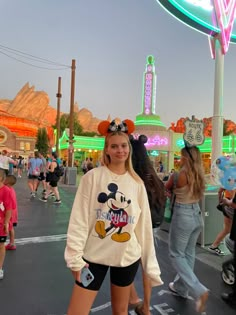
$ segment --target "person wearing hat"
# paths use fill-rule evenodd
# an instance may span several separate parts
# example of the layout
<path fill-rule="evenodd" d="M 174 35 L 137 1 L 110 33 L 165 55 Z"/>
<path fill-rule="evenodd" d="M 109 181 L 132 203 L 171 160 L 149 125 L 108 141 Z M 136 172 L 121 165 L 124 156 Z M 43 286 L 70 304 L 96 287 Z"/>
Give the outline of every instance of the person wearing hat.
<path fill-rule="evenodd" d="M 11 164 L 16 165 L 17 163 L 17 162 L 8 156 L 8 154 L 7 150 L 3 149 L 5 150 L 2 150 L 2 154 L 0 156 L 0 169 L 4 170 L 6 174 L 7 175 L 8 175 L 9 169 L 9 163 L 13 163 Z"/>

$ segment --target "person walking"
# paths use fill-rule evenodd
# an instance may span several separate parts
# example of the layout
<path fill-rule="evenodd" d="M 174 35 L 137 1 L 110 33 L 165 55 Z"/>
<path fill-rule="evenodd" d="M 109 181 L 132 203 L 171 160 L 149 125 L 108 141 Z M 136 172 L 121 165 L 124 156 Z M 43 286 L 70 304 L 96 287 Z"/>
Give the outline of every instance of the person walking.
<path fill-rule="evenodd" d="M 9 164 L 13 164 L 11 165 L 16 166 L 17 162 L 13 159 L 8 156 L 8 154 L 7 150 L 2 150 L 0 157 L 0 169 L 4 170 L 6 174 L 6 176 L 9 172 Z"/>
<path fill-rule="evenodd" d="M 103 152 L 103 166 L 91 170 L 82 177 L 75 198 L 71 213 L 67 235 L 67 242 L 65 252 L 65 258 L 67 265 L 72 271 L 75 281 L 68 309 L 67 315 L 88 315 L 108 270 L 110 269 L 110 282 L 112 314 L 127 315 L 130 289 L 141 260 L 145 272 L 152 286 L 161 285 L 160 271 L 155 252 L 152 233 L 152 226 L 147 194 L 143 182 L 133 169 L 131 159 L 131 147 L 128 136 L 135 129 L 132 121 L 126 120 L 117 126 L 116 122 L 103 121 L 98 125 L 98 132 L 106 137 Z M 84 269 L 88 275 L 87 280 L 93 280 L 89 284 L 84 281 Z"/>
<path fill-rule="evenodd" d="M 61 204 L 60 194 L 58 188 L 58 182 L 60 178 L 60 176 L 58 176 L 57 171 L 59 168 L 58 157 L 56 153 L 57 152 L 52 152 L 50 158 L 51 158 L 51 162 L 49 165 L 46 181 L 47 183 L 48 181 L 49 185 L 47 185 L 47 189 L 43 197 L 39 198 L 41 201 L 46 202 L 48 201 L 48 197 L 53 194 L 56 198 L 53 203 L 56 204 Z"/>
<path fill-rule="evenodd" d="M 9 226 L 9 243 L 5 246 L 6 250 L 16 250 L 15 239 L 15 227 L 17 226 L 18 220 L 18 210 L 16 194 L 15 190 L 13 186 L 15 185 L 17 180 L 15 175 L 7 175 L 7 176 L 4 183 L 10 189 L 11 193 L 12 202 L 13 204 L 12 213 Z"/>
<path fill-rule="evenodd" d="M 16 164 L 18 178 L 21 178 L 22 176 L 24 165 L 24 158 L 21 156 L 18 157 L 17 166 Z"/>
<path fill-rule="evenodd" d="M 232 225 L 230 236 L 230 239 L 234 241 L 234 279 L 236 279 L 236 196 L 234 196 L 234 198 L 230 200 L 226 198 L 223 198 L 222 203 L 230 207 L 234 208 L 233 220 Z M 225 302 L 229 304 L 236 309 L 236 282 L 235 280 L 230 293 L 226 293 L 224 292 L 221 297 Z"/>
<path fill-rule="evenodd" d="M 228 205 L 223 205 L 222 202 L 223 198 L 228 198 L 226 199 L 231 200 L 234 198 L 235 194 L 235 190 L 229 191 L 222 188 L 220 188 L 218 193 L 219 199 L 219 206 L 221 207 L 222 213 L 224 217 L 224 225 L 223 230 L 219 232 L 214 241 L 208 248 L 211 252 L 221 256 L 226 254 L 221 250 L 219 246 L 220 244 L 230 232 L 232 227 L 233 215 L 235 211 L 234 208 Z"/>
<path fill-rule="evenodd" d="M 140 135 L 138 139 L 134 139 L 131 135 L 130 140 L 132 148 L 132 159 L 133 167 L 135 171 L 140 177 L 143 181 L 147 192 L 149 204 L 151 212 L 153 233 L 154 236 L 157 237 L 158 230 L 163 220 L 164 216 L 164 212 L 166 200 L 164 183 L 160 179 L 155 170 L 147 153 L 145 145 L 148 139 L 145 135 Z M 130 293 L 129 304 L 130 307 L 135 309 L 136 314 L 141 315 L 150 315 L 150 304 L 152 289 L 151 285 L 150 280 L 144 271 L 142 266 L 143 286 L 143 294 L 144 298 L 142 302 L 137 293 L 134 283 L 132 284 Z M 157 244 L 157 240 L 155 238 L 155 244 Z"/>
<path fill-rule="evenodd" d="M 30 189 L 31 193 L 31 197 L 35 198 L 38 185 L 38 178 L 42 169 L 42 161 L 39 157 L 39 152 L 37 151 L 35 151 L 34 156 L 29 159 L 28 166 L 28 185 Z"/>
<path fill-rule="evenodd" d="M 195 261 L 195 249 L 198 237 L 203 227 L 203 221 L 201 211 L 199 205 L 199 201 L 203 196 L 205 188 L 204 174 L 200 151 L 196 146 L 189 147 L 186 145 L 181 151 L 180 170 L 176 180 L 176 187 L 174 190 L 175 196 L 175 201 L 172 219 L 170 226 L 169 241 L 169 253 L 172 264 L 177 273 L 174 281 L 169 284 L 169 289 L 184 298 L 187 298 L 189 291 L 191 292 L 196 300 L 196 310 L 200 313 L 205 311 L 206 304 L 208 297 L 208 290 L 198 279 L 193 270 Z M 166 189 L 170 192 L 174 186 L 174 178 L 175 174 L 173 174 L 165 185 Z"/>
<path fill-rule="evenodd" d="M 11 193 L 10 189 L 6 186 L 4 184 L 6 178 L 6 174 L 5 170 L 0 170 L 0 223 L 0 279 L 1 281 L 4 277 L 3 265 L 4 263 L 6 250 L 5 248 L 5 244 L 9 231 L 9 226 L 13 208 L 14 207 Z"/>

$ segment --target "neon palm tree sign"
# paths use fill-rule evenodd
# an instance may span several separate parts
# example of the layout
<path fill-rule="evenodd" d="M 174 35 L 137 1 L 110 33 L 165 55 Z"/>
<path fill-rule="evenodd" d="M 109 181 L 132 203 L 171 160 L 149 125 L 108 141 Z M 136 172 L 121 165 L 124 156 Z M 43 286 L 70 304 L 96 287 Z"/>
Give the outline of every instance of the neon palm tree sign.
<path fill-rule="evenodd" d="M 166 10 L 177 18 L 184 23 L 193 28 L 214 38 L 216 35 L 220 36 L 222 51 L 223 55 L 227 52 L 229 47 L 229 43 L 236 43 L 236 27 L 234 23 L 236 16 L 236 0 L 157 0 Z"/>

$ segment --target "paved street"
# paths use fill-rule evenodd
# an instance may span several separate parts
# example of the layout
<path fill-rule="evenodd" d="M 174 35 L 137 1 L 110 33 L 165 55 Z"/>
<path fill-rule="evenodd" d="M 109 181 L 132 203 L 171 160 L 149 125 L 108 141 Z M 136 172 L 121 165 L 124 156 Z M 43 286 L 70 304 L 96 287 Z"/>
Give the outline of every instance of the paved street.
<path fill-rule="evenodd" d="M 62 201 L 62 205 L 55 205 L 51 202 L 43 203 L 36 198 L 31 200 L 25 177 L 17 180 L 16 188 L 19 210 L 19 221 L 16 229 L 17 251 L 7 251 L 5 263 L 5 277 L 0 283 L 0 315 L 65 315 L 73 283 L 72 277 L 64 262 L 64 252 L 67 226 L 71 208 L 76 190 L 75 186 L 60 185 L 60 192 Z M 152 296 L 152 314 L 170 315 L 195 315 L 195 304 L 191 298 L 185 301 L 177 297 L 168 291 L 168 283 L 172 281 L 175 273 L 170 264 L 167 245 L 168 232 L 160 230 L 160 239 L 157 251 L 162 273 L 162 278 L 165 282 L 163 286 L 154 288 Z M 230 290 L 221 279 L 220 271 L 222 262 L 227 258 L 213 255 L 203 248 L 197 247 L 196 273 L 204 284 L 210 289 L 210 296 L 207 311 L 207 315 L 235 315 L 235 311 L 219 299 L 221 292 Z M 103 315 L 111 314 L 109 287 L 109 279 L 106 279 L 90 314 Z M 140 270 L 136 279 L 137 290 L 142 298 L 142 286 Z M 130 310 L 128 314 L 135 315 L 134 311 Z"/>

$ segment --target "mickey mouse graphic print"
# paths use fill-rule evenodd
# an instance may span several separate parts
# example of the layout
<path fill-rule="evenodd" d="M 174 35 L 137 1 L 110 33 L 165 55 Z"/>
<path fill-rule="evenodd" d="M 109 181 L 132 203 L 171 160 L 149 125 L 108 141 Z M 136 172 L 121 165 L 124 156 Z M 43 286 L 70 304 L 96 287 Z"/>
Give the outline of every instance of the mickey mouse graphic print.
<path fill-rule="evenodd" d="M 149 276 L 153 282 L 153 286 L 161 284 L 160 271 L 156 256 L 153 240 L 151 219 L 149 205 L 146 190 L 142 181 L 138 182 L 127 172 L 125 174 L 117 176 L 113 173 L 105 166 L 101 166 L 90 171 L 83 176 L 76 194 L 71 214 L 67 236 L 67 245 L 65 251 L 65 259 L 69 268 L 73 270 L 81 270 L 85 264 L 84 260 L 103 265 L 119 267 L 125 267 L 130 265 L 141 259 L 145 271 Z"/>
<path fill-rule="evenodd" d="M 95 226 L 95 229 L 101 239 L 105 237 L 109 231 L 115 232 L 111 235 L 111 239 L 117 242 L 127 242 L 130 238 L 130 233 L 122 231 L 125 226 L 129 223 L 131 223 L 135 220 L 124 210 L 130 205 L 131 201 L 130 199 L 127 200 L 126 196 L 122 192 L 118 191 L 118 186 L 114 183 L 110 183 L 108 186 L 109 194 L 103 192 L 99 194 L 97 199 L 101 203 L 106 203 L 108 207 L 108 211 L 106 212 L 98 211 L 97 214 L 98 220 Z M 106 226 L 106 221 L 110 222 L 107 228 Z M 106 220 L 99 220 L 103 218 Z"/>

